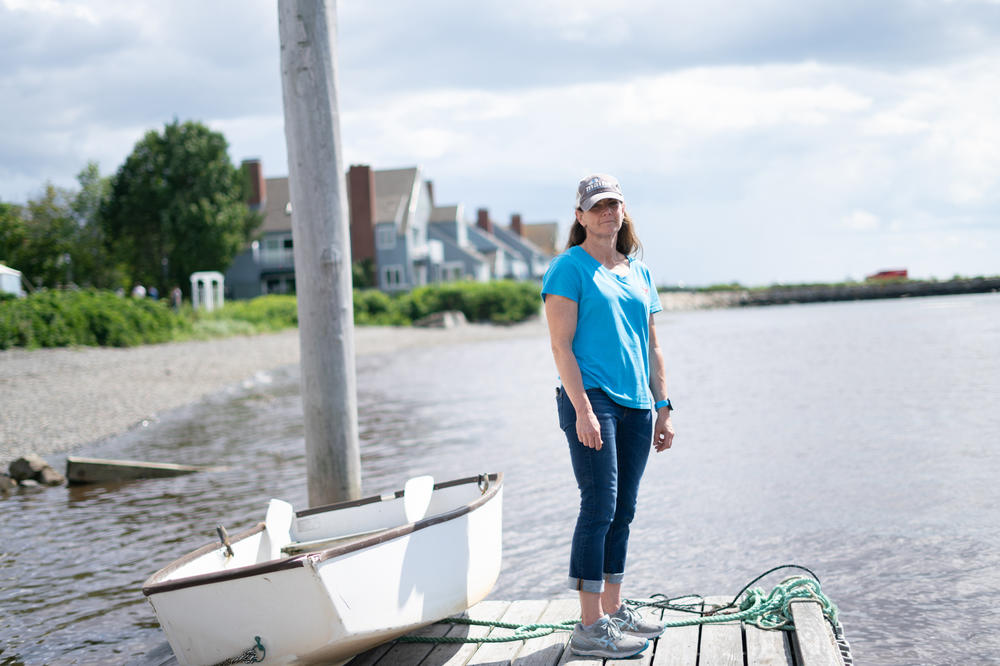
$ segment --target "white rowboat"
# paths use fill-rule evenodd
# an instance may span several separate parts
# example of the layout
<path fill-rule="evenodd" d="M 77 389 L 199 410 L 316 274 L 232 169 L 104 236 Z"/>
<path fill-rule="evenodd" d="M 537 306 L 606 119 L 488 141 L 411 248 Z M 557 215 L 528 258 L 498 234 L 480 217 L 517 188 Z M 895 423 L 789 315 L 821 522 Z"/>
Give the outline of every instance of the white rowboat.
<path fill-rule="evenodd" d="M 271 500 L 266 521 L 227 540 L 232 551 L 221 543 L 209 544 L 171 563 L 149 578 L 143 587 L 178 661 L 183 664 L 216 664 L 248 655 L 269 663 L 309 662 L 335 663 L 476 604 L 490 592 L 499 574 L 501 561 L 502 474 L 488 474 L 431 485 L 429 477 L 415 479 L 395 493 L 299 511 L 278 500 Z"/>

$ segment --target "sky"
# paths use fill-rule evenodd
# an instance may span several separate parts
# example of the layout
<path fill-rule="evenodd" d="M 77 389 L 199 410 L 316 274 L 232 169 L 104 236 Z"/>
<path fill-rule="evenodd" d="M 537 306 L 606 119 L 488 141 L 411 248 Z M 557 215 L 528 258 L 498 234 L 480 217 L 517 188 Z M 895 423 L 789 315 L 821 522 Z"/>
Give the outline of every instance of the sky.
<path fill-rule="evenodd" d="M 420 166 L 439 204 L 463 203 L 470 219 L 481 206 L 502 224 L 519 212 L 527 223 L 558 221 L 564 238 L 572 219 L 576 182 L 591 172 L 617 175 L 644 248 L 642 256 L 660 285 L 703 285 L 735 281 L 747 285 L 858 280 L 878 270 L 905 268 L 917 279 L 1000 274 L 1000 0 L 757 0 L 729 1 L 457 0 L 344 0 L 337 5 L 337 63 L 344 164 L 368 164 L 378 169 Z M 39 194 L 47 181 L 70 188 L 87 161 L 97 161 L 104 176 L 115 172 L 144 133 L 177 119 L 199 121 L 226 135 L 233 162 L 260 157 L 267 177 L 287 176 L 276 2 L 259 0 L 81 1 L 0 0 L 0 201 L 23 202 Z"/>

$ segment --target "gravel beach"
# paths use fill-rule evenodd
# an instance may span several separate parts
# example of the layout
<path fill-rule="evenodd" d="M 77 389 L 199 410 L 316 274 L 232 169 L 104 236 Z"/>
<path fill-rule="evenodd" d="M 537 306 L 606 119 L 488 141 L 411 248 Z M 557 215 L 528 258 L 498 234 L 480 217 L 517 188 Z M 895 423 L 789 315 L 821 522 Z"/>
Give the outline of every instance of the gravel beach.
<path fill-rule="evenodd" d="M 122 432 L 160 412 L 191 403 L 253 376 L 257 373 L 300 362 L 298 329 L 272 334 L 143 346 L 123 349 L 90 347 L 0 351 L 0 470 L 5 470 L 10 460 L 30 452 L 43 456 L 64 451 Z M 545 320 L 536 318 L 515 326 L 468 325 L 447 329 L 357 327 L 354 344 L 358 355 L 396 351 L 419 346 L 461 343 L 508 337 L 545 335 Z"/>

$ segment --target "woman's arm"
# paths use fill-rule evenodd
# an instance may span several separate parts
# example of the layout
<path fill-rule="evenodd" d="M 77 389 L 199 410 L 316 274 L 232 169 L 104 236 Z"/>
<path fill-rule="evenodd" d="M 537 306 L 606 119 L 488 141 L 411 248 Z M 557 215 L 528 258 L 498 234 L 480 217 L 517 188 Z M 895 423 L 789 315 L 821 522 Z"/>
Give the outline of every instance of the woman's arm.
<path fill-rule="evenodd" d="M 649 347 L 650 387 L 654 402 L 668 399 L 665 365 L 662 352 L 657 338 L 653 314 L 649 318 Z M 674 430 L 670 418 L 671 409 L 665 406 L 657 410 L 653 441 L 654 447 L 659 452 L 670 448 L 674 437 Z"/>
<path fill-rule="evenodd" d="M 578 363 L 572 350 L 572 345 L 576 330 L 578 309 L 577 302 L 565 297 L 547 293 L 545 300 L 545 312 L 548 324 L 553 355 L 562 383 L 563 389 L 573 405 L 577 416 L 576 427 L 578 439 L 586 446 L 600 451 L 603 443 L 600 431 L 600 426 L 583 386 L 582 378 Z"/>

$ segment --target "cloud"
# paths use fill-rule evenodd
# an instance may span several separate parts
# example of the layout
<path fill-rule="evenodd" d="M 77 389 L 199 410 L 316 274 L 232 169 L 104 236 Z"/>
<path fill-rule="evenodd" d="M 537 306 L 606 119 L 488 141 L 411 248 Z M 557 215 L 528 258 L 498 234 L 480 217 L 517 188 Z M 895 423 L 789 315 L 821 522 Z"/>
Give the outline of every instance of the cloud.
<path fill-rule="evenodd" d="M 842 220 L 843 226 L 849 229 L 859 231 L 868 231 L 877 229 L 880 225 L 880 221 L 878 217 L 872 213 L 862 210 L 856 210 Z"/>
<path fill-rule="evenodd" d="M 691 282 L 719 279 L 808 279 L 810 270 L 838 280 L 852 261 L 863 274 L 880 257 L 879 242 L 924 256 L 945 231 L 973 236 L 980 245 L 995 242 L 1000 201 L 1000 106 L 995 91 L 1000 89 L 1000 4 L 974 1 L 869 3 L 856 0 L 804 3 L 781 1 L 671 3 L 637 0 L 624 8 L 593 0 L 401 3 L 346 0 L 338 5 L 341 118 L 345 163 L 369 163 L 380 169 L 420 163 L 440 200 L 490 207 L 498 220 L 517 210 L 529 220 L 568 220 L 574 182 L 585 171 L 609 171 L 621 178 L 657 274 L 677 274 Z M 105 174 L 118 166 L 144 132 L 177 118 L 200 120 L 227 135 L 233 159 L 261 156 L 268 176 L 286 174 L 276 10 L 272 3 L 218 2 L 0 2 L 0 117 L 0 198 L 23 200 L 50 179 L 67 186 L 88 159 L 98 159 Z M 966 247 L 971 256 L 986 256 L 974 242 Z M 830 260 L 808 259 L 821 251 L 832 252 Z"/>

